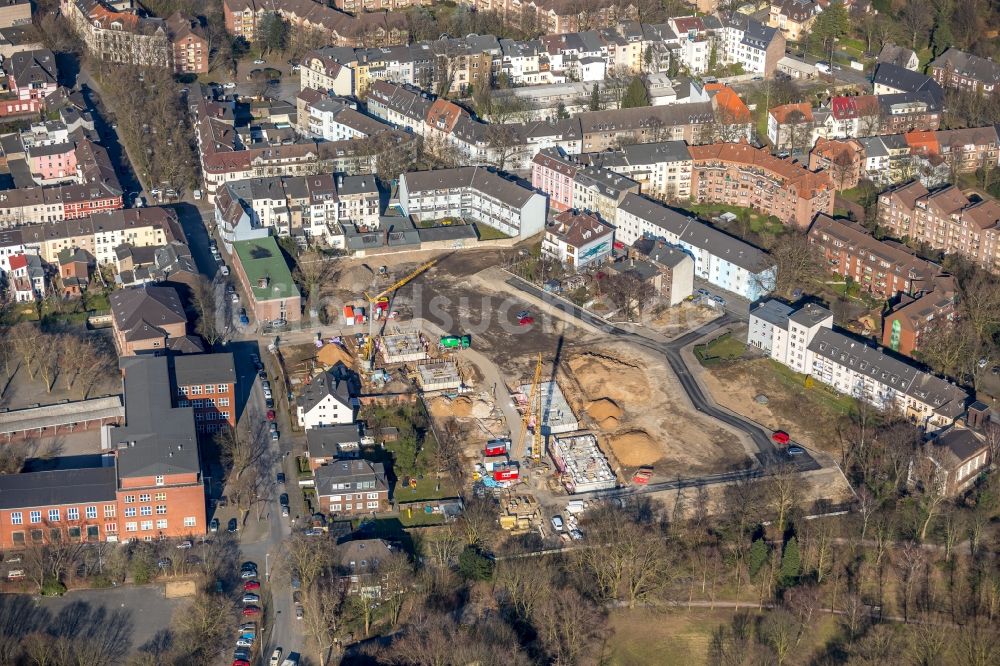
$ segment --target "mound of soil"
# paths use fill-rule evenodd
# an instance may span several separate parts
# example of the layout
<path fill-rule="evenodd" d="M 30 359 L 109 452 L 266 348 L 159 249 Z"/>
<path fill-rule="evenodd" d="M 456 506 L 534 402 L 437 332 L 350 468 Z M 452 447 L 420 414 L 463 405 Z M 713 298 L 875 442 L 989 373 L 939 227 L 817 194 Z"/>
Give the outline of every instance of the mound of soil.
<path fill-rule="evenodd" d="M 610 437 L 609 442 L 616 457 L 622 465 L 633 467 L 653 464 L 662 457 L 660 448 L 646 432 L 641 430 L 635 430 Z"/>
<path fill-rule="evenodd" d="M 619 427 L 620 423 L 619 419 L 612 416 L 609 416 L 598 423 L 599 427 L 606 432 L 611 432 L 615 430 Z"/>
<path fill-rule="evenodd" d="M 349 352 L 343 348 L 336 344 L 327 344 L 316 353 L 317 361 L 326 367 L 331 367 L 340 362 L 348 367 L 352 366 L 353 360 Z"/>
<path fill-rule="evenodd" d="M 591 401 L 586 408 L 587 413 L 596 421 L 601 423 L 610 418 L 616 421 L 620 420 L 623 414 L 623 410 L 613 400 L 606 398 Z"/>
<path fill-rule="evenodd" d="M 430 410 L 433 416 L 437 418 L 444 418 L 451 416 L 458 418 L 466 418 L 472 415 L 474 405 L 470 398 L 462 396 L 453 400 L 445 397 L 438 397 L 431 401 L 430 406 Z"/>
<path fill-rule="evenodd" d="M 358 265 L 344 271 L 338 278 L 338 286 L 342 289 L 355 293 L 360 293 L 371 287 L 374 272 L 368 265 Z"/>

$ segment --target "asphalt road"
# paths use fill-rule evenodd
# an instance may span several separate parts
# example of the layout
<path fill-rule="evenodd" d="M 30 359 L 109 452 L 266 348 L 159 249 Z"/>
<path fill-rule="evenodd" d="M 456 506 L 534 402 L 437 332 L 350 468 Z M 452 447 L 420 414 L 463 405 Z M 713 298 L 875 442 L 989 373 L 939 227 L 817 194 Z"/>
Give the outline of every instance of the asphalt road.
<path fill-rule="evenodd" d="M 798 456 L 790 457 L 780 452 L 770 437 L 771 433 L 755 423 L 720 407 L 705 394 L 688 367 L 681 353 L 684 348 L 712 332 L 739 319 L 729 312 L 696 330 L 667 343 L 660 342 L 634 333 L 609 323 L 572 304 L 555 297 L 517 277 L 510 277 L 506 283 L 543 301 L 616 337 L 637 344 L 664 355 L 688 397 L 697 410 L 747 435 L 757 448 L 757 461 L 762 469 L 791 462 L 799 471 L 820 470 L 820 466 L 808 452 Z M 733 480 L 747 471 L 740 470 L 720 475 L 713 475 L 686 480 L 690 486 L 705 481 L 719 483 Z M 677 486 L 678 480 L 662 484 L 652 484 L 647 488 L 666 489 Z"/>

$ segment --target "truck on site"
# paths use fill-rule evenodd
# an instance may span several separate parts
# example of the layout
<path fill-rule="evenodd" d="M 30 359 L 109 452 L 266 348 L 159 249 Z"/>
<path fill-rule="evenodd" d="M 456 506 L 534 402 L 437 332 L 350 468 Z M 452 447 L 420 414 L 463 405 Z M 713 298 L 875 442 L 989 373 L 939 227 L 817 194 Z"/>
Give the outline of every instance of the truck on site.
<path fill-rule="evenodd" d="M 649 466 L 641 466 L 635 473 L 632 479 L 633 483 L 640 485 L 647 485 L 653 473 L 653 468 Z"/>
<path fill-rule="evenodd" d="M 446 349 L 468 349 L 471 345 L 471 336 L 467 335 L 461 336 L 442 336 L 439 341 L 440 347 Z"/>
<path fill-rule="evenodd" d="M 510 449 L 510 439 L 495 439 L 493 440 L 487 441 L 484 447 L 484 454 L 486 457 L 501 456 L 506 455 Z"/>

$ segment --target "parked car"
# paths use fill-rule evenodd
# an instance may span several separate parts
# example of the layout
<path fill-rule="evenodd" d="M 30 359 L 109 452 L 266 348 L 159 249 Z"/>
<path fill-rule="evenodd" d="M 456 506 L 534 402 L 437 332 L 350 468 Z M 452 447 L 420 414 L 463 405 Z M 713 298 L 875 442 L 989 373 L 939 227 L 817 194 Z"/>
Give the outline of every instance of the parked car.
<path fill-rule="evenodd" d="M 261 366 L 258 370 L 258 377 L 261 379 L 266 379 L 267 377 L 267 373 Z"/>
<path fill-rule="evenodd" d="M 247 639 L 241 637 L 241 638 L 237 639 L 236 644 L 239 647 L 253 648 L 254 640 Z"/>
<path fill-rule="evenodd" d="M 250 662 L 248 660 L 242 659 L 234 659 L 234 660 L 231 665 L 232 666 L 250 666 Z"/>
<path fill-rule="evenodd" d="M 278 427 L 277 423 L 272 421 L 270 422 L 269 423 L 269 431 L 273 433 L 277 431 Z"/>
<path fill-rule="evenodd" d="M 242 598 L 242 603 L 247 604 L 257 604 L 260 600 L 259 595 L 251 593 L 246 593 Z"/>
<path fill-rule="evenodd" d="M 194 199 L 198 200 L 202 199 L 203 194 L 201 190 L 200 189 L 196 189 L 193 191 L 193 195 Z"/>
<path fill-rule="evenodd" d="M 241 325 L 245 326 L 249 325 L 250 321 L 248 317 L 245 312 L 242 312 L 239 316 L 239 321 Z"/>
<path fill-rule="evenodd" d="M 261 65 L 266 64 L 266 61 L 262 59 L 258 58 L 253 61 L 253 64 L 257 65 Z"/>
<path fill-rule="evenodd" d="M 158 196 L 161 194 L 161 190 L 158 188 L 154 188 L 150 190 L 150 194 L 154 196 Z"/>
<path fill-rule="evenodd" d="M 282 517 L 289 517 L 290 513 L 289 507 L 286 505 L 281 506 L 281 511 Z"/>
<path fill-rule="evenodd" d="M 248 630 L 255 630 L 258 625 L 254 622 L 248 622 L 240 625 L 240 632 Z"/>
<path fill-rule="evenodd" d="M 557 531 L 562 531 L 564 525 L 562 517 L 558 515 L 552 517 L 551 521 L 553 528 Z"/>
<path fill-rule="evenodd" d="M 284 484 L 286 478 L 284 473 L 282 472 L 278 472 L 276 476 L 276 481 L 280 484 Z M 274 412 L 269 412 L 272 413 Z"/>
<path fill-rule="evenodd" d="M 301 584 L 297 570 L 292 570 L 290 577 L 290 583 L 292 590 L 297 590 L 301 588 Z"/>
<path fill-rule="evenodd" d="M 265 405 L 267 409 L 273 409 L 274 407 L 274 402 L 272 398 L 265 398 Z"/>
<path fill-rule="evenodd" d="M 230 273 L 228 266 L 224 264 L 222 264 L 219 269 L 221 274 L 224 276 L 228 276 Z"/>
<path fill-rule="evenodd" d="M 181 542 L 175 547 L 178 549 L 188 549 L 192 548 L 193 544 L 191 540 L 186 540 Z"/>
<path fill-rule="evenodd" d="M 214 533 L 219 531 L 220 526 L 220 522 L 218 518 L 213 518 L 210 523 L 210 532 Z"/>
<path fill-rule="evenodd" d="M 518 320 L 531 316 L 530 312 L 526 310 L 522 310 L 515 315 Z"/>
<path fill-rule="evenodd" d="M 304 616 L 304 609 L 302 605 L 298 604 L 295 607 L 295 611 L 296 619 L 301 620 Z"/>
<path fill-rule="evenodd" d="M 266 414 L 266 418 L 270 421 L 274 421 L 276 416 L 274 410 L 268 410 Z"/>
<path fill-rule="evenodd" d="M 583 538 L 583 536 L 582 532 L 578 529 L 574 529 L 570 531 L 570 536 L 575 540 L 579 540 Z"/>
<path fill-rule="evenodd" d="M 245 617 L 251 617 L 260 615 L 261 611 L 259 607 L 253 606 L 248 606 L 242 609 L 242 615 Z"/>
<path fill-rule="evenodd" d="M 792 446 L 787 449 L 787 454 L 790 456 L 797 456 L 802 455 L 806 452 L 804 449 L 798 446 Z"/>
<path fill-rule="evenodd" d="M 172 565 L 172 561 L 168 558 L 162 558 L 157 562 L 157 566 L 161 569 L 167 569 Z"/>
<path fill-rule="evenodd" d="M 276 430 L 271 432 L 271 440 L 274 441 L 279 441 L 280 437 L 280 433 Z"/>
<path fill-rule="evenodd" d="M 236 84 L 233 82 L 228 82 L 224 84 L 223 83 L 223 88 L 226 89 L 232 89 L 236 88 Z"/>
<path fill-rule="evenodd" d="M 256 571 L 258 567 L 255 562 L 247 561 L 241 564 L 241 571 Z"/>
<path fill-rule="evenodd" d="M 244 591 L 249 591 L 258 590 L 260 587 L 260 583 L 257 581 L 248 581 L 244 583 Z"/>
<path fill-rule="evenodd" d="M 276 648 L 273 652 L 270 658 L 269 662 L 269 666 L 278 666 L 280 662 L 283 653 L 281 648 Z"/>
<path fill-rule="evenodd" d="M 238 303 L 240 302 L 240 298 L 238 294 L 239 293 L 233 292 L 230 297 L 232 303 Z"/>
<path fill-rule="evenodd" d="M 230 533 L 234 533 L 238 531 L 238 522 L 236 518 L 232 518 L 228 521 L 227 530 Z"/>
<path fill-rule="evenodd" d="M 322 536 L 325 532 L 319 528 L 307 528 L 304 533 L 307 536 Z"/>
<path fill-rule="evenodd" d="M 279 504 L 282 506 L 288 506 L 289 504 L 289 498 L 287 493 L 282 493 L 279 497 Z"/>
<path fill-rule="evenodd" d="M 250 651 L 246 648 L 238 648 L 233 655 L 234 660 L 242 660 L 247 661 L 250 659 L 251 655 Z"/>
<path fill-rule="evenodd" d="M 252 579 L 257 577 L 257 573 L 255 569 L 251 571 L 242 571 L 240 577 L 240 578 L 245 580 L 248 579 Z"/>
<path fill-rule="evenodd" d="M 528 326 L 534 323 L 533 317 L 529 316 L 518 319 L 518 326 Z"/>

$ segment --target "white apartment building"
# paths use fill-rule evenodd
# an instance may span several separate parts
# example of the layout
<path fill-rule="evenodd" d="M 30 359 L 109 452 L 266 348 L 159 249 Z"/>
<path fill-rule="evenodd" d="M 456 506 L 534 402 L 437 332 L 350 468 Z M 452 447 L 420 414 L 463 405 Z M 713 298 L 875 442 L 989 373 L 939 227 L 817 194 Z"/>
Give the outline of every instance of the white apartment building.
<path fill-rule="evenodd" d="M 399 179 L 399 201 L 404 213 L 419 221 L 438 220 L 449 216 L 483 223 L 511 237 L 527 238 L 542 231 L 546 221 L 547 199 L 542 195 L 508 180 L 487 168 L 477 166 L 404 173 Z"/>
<path fill-rule="evenodd" d="M 654 197 L 672 201 L 689 199 L 691 195 L 691 156 L 685 141 L 667 141 L 658 143 L 630 144 L 618 150 L 598 153 L 586 153 L 579 156 L 579 163 L 597 166 L 624 175 L 640 184 L 642 192 Z"/>
<path fill-rule="evenodd" d="M 936 430 L 951 424 L 963 413 L 969 397 L 966 392 L 950 382 L 920 370 L 893 356 L 887 355 L 881 347 L 835 331 L 832 327 L 832 312 L 812 303 L 798 308 L 768 300 L 752 309 L 747 344 L 766 351 L 771 358 L 802 374 L 807 374 L 840 392 L 868 402 L 880 409 L 896 411 L 927 430 Z"/>
<path fill-rule="evenodd" d="M 688 217 L 662 205 L 638 195 L 628 194 L 619 206 L 614 224 L 616 240 L 630 246 L 641 238 L 653 238 L 684 249 L 695 261 L 695 276 L 704 279 L 714 285 L 753 301 L 769 293 L 773 289 L 776 272 L 776 267 L 765 252 L 692 217 Z"/>

